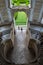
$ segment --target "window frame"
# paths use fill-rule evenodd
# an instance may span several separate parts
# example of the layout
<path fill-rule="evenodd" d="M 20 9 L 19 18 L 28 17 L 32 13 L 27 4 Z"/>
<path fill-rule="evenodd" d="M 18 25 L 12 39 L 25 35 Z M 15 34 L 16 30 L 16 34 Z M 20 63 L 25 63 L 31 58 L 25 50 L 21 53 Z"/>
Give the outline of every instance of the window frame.
<path fill-rule="evenodd" d="M 20 7 L 18 6 L 13 6 L 11 3 L 11 0 L 9 0 L 10 2 L 9 4 L 11 5 L 9 7 L 11 8 L 14 7 L 12 8 L 16 7 Z M 32 0 L 29 0 L 30 2 L 29 8 L 33 7 L 31 6 L 32 4 L 31 5 Z M 22 7 L 22 6 L 21 5 L 21 7 Z M 24 5 L 24 7 L 25 7 L 25 6 Z"/>

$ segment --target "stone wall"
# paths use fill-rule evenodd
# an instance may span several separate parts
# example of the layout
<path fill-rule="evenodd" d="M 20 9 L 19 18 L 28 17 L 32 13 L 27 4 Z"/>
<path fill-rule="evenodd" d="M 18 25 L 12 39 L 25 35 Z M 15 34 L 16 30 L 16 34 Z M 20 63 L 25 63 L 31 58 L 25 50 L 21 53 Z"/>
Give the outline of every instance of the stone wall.
<path fill-rule="evenodd" d="M 3 18 L 3 20 L 6 20 L 7 18 L 7 12 L 5 2 L 5 0 L 0 0 L 0 12 Z"/>
<path fill-rule="evenodd" d="M 0 0 L 0 13 L 1 13 L 4 20 L 8 19 L 8 12 L 6 8 L 5 0 Z M 16 8 L 17 9 L 11 9 L 12 13 L 12 16 L 15 16 L 13 15 L 14 13 L 14 12 L 18 11 L 22 11 L 27 12 L 25 13 L 29 16 L 30 15 L 29 11 L 31 10 L 27 8 L 26 10 L 26 7 L 24 7 L 24 8 L 20 10 Z M 9 5 L 9 0 L 8 2 L 8 7 Z M 9 6 L 9 8 L 10 8 L 10 7 Z M 21 8 L 21 7 L 20 6 L 20 8 Z M 28 18 L 29 18 L 29 17 L 28 16 Z"/>
<path fill-rule="evenodd" d="M 38 19 L 41 9 L 43 2 L 43 0 L 36 0 L 35 9 L 34 10 L 34 14 L 33 18 L 34 20 L 38 20 Z"/>

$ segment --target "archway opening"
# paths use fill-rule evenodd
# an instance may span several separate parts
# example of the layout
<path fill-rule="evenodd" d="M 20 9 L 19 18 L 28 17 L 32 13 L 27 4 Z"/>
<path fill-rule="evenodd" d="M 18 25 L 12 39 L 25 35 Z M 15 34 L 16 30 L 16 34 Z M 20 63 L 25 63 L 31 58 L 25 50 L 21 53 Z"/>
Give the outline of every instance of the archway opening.
<path fill-rule="evenodd" d="M 22 27 L 24 29 L 28 28 L 27 27 L 28 18 L 26 13 L 23 11 L 17 11 L 19 12 L 15 12 L 14 15 L 14 25 L 17 30 L 19 28 L 17 27 Z"/>
<path fill-rule="evenodd" d="M 17 6 L 28 6 L 30 9 L 31 5 L 31 0 L 10 0 L 10 6 L 11 8 Z"/>

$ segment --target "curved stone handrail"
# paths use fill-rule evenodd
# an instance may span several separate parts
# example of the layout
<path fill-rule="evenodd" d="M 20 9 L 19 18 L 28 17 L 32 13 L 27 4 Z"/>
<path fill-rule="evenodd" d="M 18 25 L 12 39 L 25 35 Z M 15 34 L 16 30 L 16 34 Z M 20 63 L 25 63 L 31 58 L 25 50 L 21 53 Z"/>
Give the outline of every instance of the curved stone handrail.
<path fill-rule="evenodd" d="M 4 43 L 2 43 L 0 47 L 1 47 L 1 54 L 3 58 L 5 61 L 6 62 L 11 64 L 15 64 L 13 62 L 6 58 L 8 57 L 6 56 L 8 51 L 13 47 L 12 42 L 11 40 L 7 40 L 10 42 L 8 44 L 6 40 Z"/>
<path fill-rule="evenodd" d="M 8 59 L 7 58 L 7 53 L 12 47 L 13 49 L 13 45 L 11 39 L 4 41 L 1 45 L 1 54 L 4 59 L 7 63 L 14 64 L 13 62 Z M 38 43 L 37 40 L 33 39 L 30 39 L 29 44 L 29 48 L 32 48 L 34 50 L 35 54 L 35 58 L 34 59 L 29 62 L 31 63 L 35 63 L 33 62 L 37 61 L 38 57 L 38 48 L 36 43 Z M 8 42 L 9 42 L 9 43 L 8 44 Z"/>
<path fill-rule="evenodd" d="M 2 35 L 2 32 L 0 32 L 0 39 Z"/>
<path fill-rule="evenodd" d="M 29 62 L 32 63 L 33 63 L 37 61 L 38 59 L 38 49 L 37 45 L 39 42 L 40 41 L 36 42 L 38 41 L 34 39 L 30 39 L 28 48 L 33 49 L 33 50 L 35 53 L 35 58 Z"/>

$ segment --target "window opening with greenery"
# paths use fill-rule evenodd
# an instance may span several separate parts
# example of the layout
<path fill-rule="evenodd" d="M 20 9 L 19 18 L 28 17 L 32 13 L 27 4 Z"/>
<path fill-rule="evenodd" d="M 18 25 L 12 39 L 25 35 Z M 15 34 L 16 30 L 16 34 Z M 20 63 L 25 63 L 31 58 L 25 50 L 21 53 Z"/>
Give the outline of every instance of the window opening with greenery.
<path fill-rule="evenodd" d="M 25 4 L 27 5 L 30 4 L 30 1 L 28 0 L 12 0 L 12 5 L 19 6 L 21 3 L 22 5 Z"/>
<path fill-rule="evenodd" d="M 15 24 L 18 25 L 26 25 L 28 18 L 26 13 L 22 11 L 21 12 L 19 11 L 15 13 L 14 12 Z"/>
<path fill-rule="evenodd" d="M 10 0 L 10 7 L 15 6 L 27 6 L 31 7 L 31 0 Z"/>

